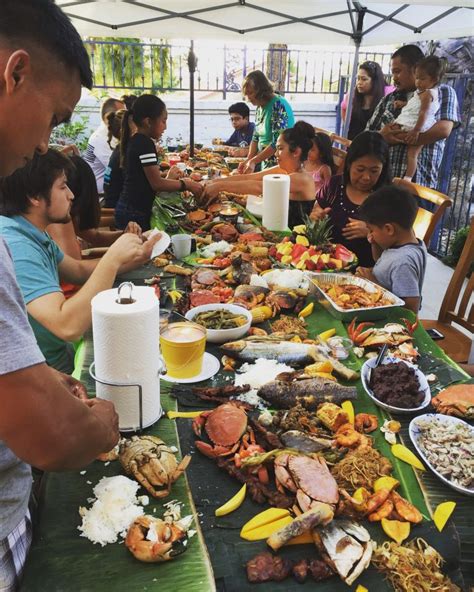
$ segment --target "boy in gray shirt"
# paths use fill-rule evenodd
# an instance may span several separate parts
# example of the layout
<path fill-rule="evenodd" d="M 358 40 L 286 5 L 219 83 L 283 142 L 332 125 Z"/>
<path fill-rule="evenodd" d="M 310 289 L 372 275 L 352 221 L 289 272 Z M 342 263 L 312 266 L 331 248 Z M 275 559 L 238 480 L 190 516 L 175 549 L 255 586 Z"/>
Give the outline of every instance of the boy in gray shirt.
<path fill-rule="evenodd" d="M 396 186 L 385 186 L 371 194 L 362 205 L 359 210 L 360 217 L 365 221 L 369 230 L 368 239 L 371 243 L 373 256 L 376 263 L 372 269 L 359 267 L 356 273 L 360 276 L 372 280 L 404 300 L 406 307 L 417 314 L 421 304 L 421 295 L 426 266 L 427 252 L 424 243 L 416 238 L 413 227 L 418 208 L 416 199 L 406 191 Z"/>

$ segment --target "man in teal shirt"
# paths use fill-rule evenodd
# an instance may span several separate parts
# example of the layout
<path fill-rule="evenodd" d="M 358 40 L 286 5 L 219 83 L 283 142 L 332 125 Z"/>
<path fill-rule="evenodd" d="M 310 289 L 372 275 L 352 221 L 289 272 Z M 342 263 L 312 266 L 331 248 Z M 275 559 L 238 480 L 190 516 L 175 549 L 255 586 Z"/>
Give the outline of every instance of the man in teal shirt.
<path fill-rule="evenodd" d="M 152 248 L 158 237 L 144 243 L 136 234 L 123 234 L 108 250 L 102 259 L 88 260 L 77 260 L 63 253 L 46 232 L 47 225 L 55 223 L 67 223 L 71 220 L 70 211 L 74 197 L 67 184 L 67 176 L 73 165 L 67 157 L 50 149 L 45 155 L 37 155 L 23 168 L 16 171 L 3 181 L 0 208 L 0 235 L 8 245 L 13 259 L 16 276 L 25 301 L 30 322 L 39 346 L 49 365 L 62 372 L 70 373 L 74 370 L 72 342 L 78 340 L 91 325 L 91 300 L 98 292 L 111 288 L 118 273 L 137 267 L 149 260 Z M 84 286 L 67 301 L 60 286 L 60 282 L 71 283 Z"/>
<path fill-rule="evenodd" d="M 0 215 L 0 233 L 8 245 L 14 261 L 15 273 L 23 295 L 26 305 L 38 298 L 56 292 L 61 292 L 58 268 L 64 257 L 63 253 L 46 232 L 42 231 L 23 216 L 14 216 L 10 218 Z M 29 321 L 32 327 L 41 350 L 48 364 L 60 371 L 70 373 L 73 366 L 74 349 L 71 344 L 59 338 L 39 323 L 29 314 Z"/>

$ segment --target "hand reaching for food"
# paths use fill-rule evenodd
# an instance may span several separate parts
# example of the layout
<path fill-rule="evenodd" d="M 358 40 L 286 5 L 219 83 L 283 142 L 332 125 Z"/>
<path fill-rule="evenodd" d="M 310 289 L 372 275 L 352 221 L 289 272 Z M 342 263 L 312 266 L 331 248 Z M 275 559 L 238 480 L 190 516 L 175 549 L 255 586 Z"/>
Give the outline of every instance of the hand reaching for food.
<path fill-rule="evenodd" d="M 343 229 L 342 233 L 345 239 L 351 240 L 359 238 L 366 238 L 369 232 L 366 224 L 364 221 L 351 218 L 349 218 L 349 221 Z"/>
<path fill-rule="evenodd" d="M 327 216 L 331 212 L 331 208 L 330 207 L 324 208 L 322 208 L 316 203 L 310 215 L 310 219 L 315 220 L 321 220 Z"/>

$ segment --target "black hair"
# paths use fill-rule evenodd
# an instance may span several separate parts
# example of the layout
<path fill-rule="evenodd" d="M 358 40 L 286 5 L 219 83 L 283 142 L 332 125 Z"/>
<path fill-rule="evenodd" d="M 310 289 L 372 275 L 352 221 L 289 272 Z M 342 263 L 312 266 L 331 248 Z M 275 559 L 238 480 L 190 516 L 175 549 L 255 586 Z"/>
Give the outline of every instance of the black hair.
<path fill-rule="evenodd" d="M 303 162 L 307 160 L 309 151 L 312 147 L 315 134 L 313 126 L 306 122 L 298 120 L 292 128 L 285 129 L 281 134 L 284 140 L 289 146 L 290 152 L 294 152 L 297 148 L 301 149 L 300 161 Z"/>
<path fill-rule="evenodd" d="M 383 72 L 380 65 L 376 62 L 372 61 L 367 61 L 359 65 L 359 69 L 363 69 L 367 73 L 371 80 L 372 84 L 370 94 L 370 102 L 369 109 L 373 110 L 375 107 L 384 96 L 385 84 L 385 80 Z M 356 88 L 354 95 L 352 112 L 358 117 L 360 118 L 363 107 L 364 97 L 365 95 L 361 93 Z"/>
<path fill-rule="evenodd" d="M 71 209 L 71 217 L 75 220 L 79 230 L 87 230 L 99 227 L 100 219 L 100 208 L 99 197 L 95 175 L 88 163 L 84 159 L 79 156 L 74 155 L 69 158 L 74 166 L 74 170 L 68 175 L 67 183 L 74 195 L 74 198 Z"/>
<path fill-rule="evenodd" d="M 34 47 L 42 49 L 52 56 L 57 63 L 62 63 L 70 69 L 78 69 L 82 85 L 90 89 L 93 84 L 92 74 L 89 61 L 89 57 L 79 34 L 63 11 L 57 6 L 53 0 L 2 0 L 0 11 L 0 44 L 7 43 L 11 48 L 18 49 L 22 48 L 31 51 L 34 56 Z"/>
<path fill-rule="evenodd" d="M 123 119 L 127 115 L 127 110 L 123 109 L 119 109 L 121 110 L 111 112 L 107 114 L 105 118 L 107 126 L 108 133 L 107 140 L 110 148 L 112 148 L 111 143 L 113 138 L 120 140 L 121 136 L 121 130 Z"/>
<path fill-rule="evenodd" d="M 418 207 L 416 198 L 407 191 L 394 185 L 388 185 L 377 190 L 370 194 L 364 202 L 359 208 L 359 215 L 361 219 L 368 223 L 380 227 L 387 223 L 396 224 L 406 230 L 411 229 L 416 218 Z"/>
<path fill-rule="evenodd" d="M 440 81 L 444 74 L 446 66 L 445 60 L 439 58 L 436 56 L 432 55 L 422 59 L 422 60 L 416 64 L 416 69 L 420 69 L 424 71 L 429 77 L 434 79 L 438 82 Z"/>
<path fill-rule="evenodd" d="M 101 117 L 103 121 L 107 115 L 120 109 L 124 107 L 120 104 L 123 103 L 120 99 L 109 97 L 102 103 L 101 110 Z M 117 104 L 120 105 L 118 109 Z"/>
<path fill-rule="evenodd" d="M 409 44 L 401 47 L 392 54 L 391 59 L 399 58 L 401 62 L 411 67 L 415 67 L 417 63 L 421 61 L 424 57 L 423 51 L 417 45 Z"/>
<path fill-rule="evenodd" d="M 161 116 L 166 108 L 165 103 L 157 96 L 149 94 L 143 94 L 134 101 L 132 110 L 128 110 L 123 119 L 122 123 L 120 149 L 120 159 L 121 167 L 123 167 L 125 162 L 127 148 L 130 137 L 129 117 L 131 116 L 134 123 L 139 127 L 146 118 L 155 119 Z"/>
<path fill-rule="evenodd" d="M 331 139 L 329 135 L 323 132 L 316 132 L 314 135 L 313 141 L 318 149 L 320 155 L 320 159 L 322 163 L 329 166 L 332 174 L 335 174 L 337 167 L 335 163 L 333 158 L 332 143 Z"/>
<path fill-rule="evenodd" d="M 124 103 L 125 107 L 128 111 L 132 109 L 134 104 L 138 97 L 137 95 L 123 95 L 120 97 L 120 101 Z"/>
<path fill-rule="evenodd" d="M 230 106 L 228 110 L 229 114 L 235 113 L 240 115 L 244 118 L 249 118 L 250 114 L 250 110 L 247 104 L 243 102 L 238 102 Z"/>
<path fill-rule="evenodd" d="M 377 189 L 392 182 L 392 177 L 389 154 L 389 147 L 387 143 L 380 133 L 372 131 L 364 131 L 357 135 L 352 142 L 348 149 L 344 164 L 343 179 L 345 187 L 350 183 L 350 168 L 353 163 L 360 158 L 367 156 L 374 156 L 382 163 L 383 167 L 378 180 L 373 189 Z"/>
<path fill-rule="evenodd" d="M 52 185 L 64 172 L 68 178 L 74 170 L 74 166 L 69 158 L 54 149 L 49 149 L 45 155 L 36 154 L 23 168 L 17 170 L 11 175 L 0 180 L 0 214 L 7 216 L 26 214 L 31 207 L 30 198 L 38 197 L 44 199 L 49 205 Z"/>

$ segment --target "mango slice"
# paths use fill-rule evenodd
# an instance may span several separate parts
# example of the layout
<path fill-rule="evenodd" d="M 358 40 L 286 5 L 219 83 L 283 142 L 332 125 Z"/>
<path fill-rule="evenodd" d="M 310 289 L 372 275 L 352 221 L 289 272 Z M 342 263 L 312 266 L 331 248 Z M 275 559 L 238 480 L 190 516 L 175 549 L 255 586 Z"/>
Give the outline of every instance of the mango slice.
<path fill-rule="evenodd" d="M 371 495 L 367 489 L 363 487 L 360 487 L 354 492 L 353 497 L 357 502 L 363 503 L 367 501 L 370 496 Z"/>
<path fill-rule="evenodd" d="M 270 508 L 257 514 L 252 518 L 242 527 L 241 531 L 241 535 L 249 531 L 284 518 L 291 517 L 290 513 L 287 509 L 275 508 Z"/>
<path fill-rule="evenodd" d="M 166 416 L 170 419 L 183 418 L 194 418 L 200 415 L 203 411 L 196 411 L 182 412 L 168 411 Z"/>
<path fill-rule="evenodd" d="M 433 516 L 433 520 L 436 526 L 441 533 L 448 520 L 451 515 L 456 507 L 456 503 L 451 501 L 447 501 L 442 503 L 437 506 L 434 512 Z"/>
<path fill-rule="evenodd" d="M 349 423 L 354 424 L 355 417 L 355 413 L 353 405 L 351 401 L 343 401 L 341 405 L 342 408 L 346 413 L 349 419 Z"/>
<path fill-rule="evenodd" d="M 220 507 L 215 510 L 215 516 L 223 516 L 232 512 L 236 510 L 243 502 L 245 498 L 247 485 L 245 483 L 240 490 L 230 499 L 224 504 Z"/>
<path fill-rule="evenodd" d="M 301 310 L 298 316 L 300 318 L 304 318 L 308 316 L 313 312 L 314 306 L 314 302 L 310 302 L 308 305 Z"/>
<path fill-rule="evenodd" d="M 424 466 L 415 454 L 411 452 L 408 448 L 401 444 L 392 444 L 391 450 L 393 455 L 403 461 L 407 463 L 420 470 L 426 471 Z"/>
<path fill-rule="evenodd" d="M 355 592 L 369 592 L 367 588 L 359 584 L 356 589 Z"/>
<path fill-rule="evenodd" d="M 378 492 L 381 489 L 386 489 L 390 491 L 395 488 L 399 485 L 399 481 L 391 476 L 384 476 L 376 480 L 373 485 L 374 492 Z"/>
<path fill-rule="evenodd" d="M 246 540 L 253 541 L 265 539 L 269 538 L 272 534 L 276 532 L 282 528 L 292 523 L 294 519 L 290 516 L 288 516 L 280 519 L 246 531 L 245 532 L 241 531 L 240 536 Z"/>
<path fill-rule="evenodd" d="M 403 522 L 396 520 L 390 520 L 386 518 L 382 518 L 381 522 L 384 532 L 391 538 L 400 544 L 406 539 L 407 539 L 410 533 L 410 522 Z"/>
<path fill-rule="evenodd" d="M 335 335 L 336 331 L 335 327 L 330 329 L 325 331 L 319 334 L 318 336 L 322 341 L 326 341 L 330 338 Z"/>

